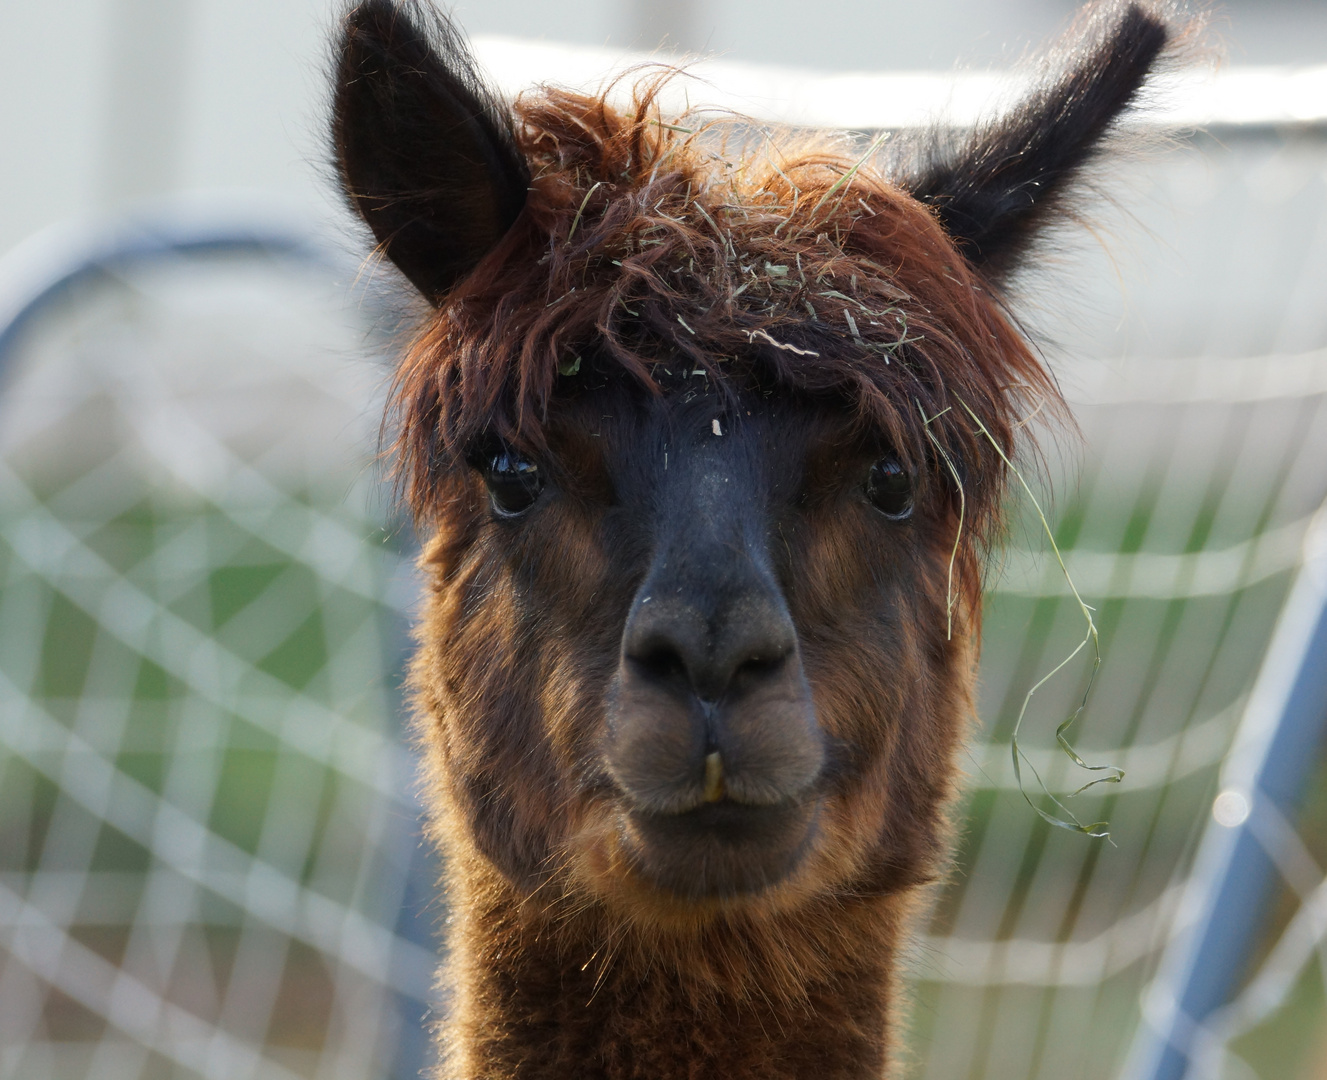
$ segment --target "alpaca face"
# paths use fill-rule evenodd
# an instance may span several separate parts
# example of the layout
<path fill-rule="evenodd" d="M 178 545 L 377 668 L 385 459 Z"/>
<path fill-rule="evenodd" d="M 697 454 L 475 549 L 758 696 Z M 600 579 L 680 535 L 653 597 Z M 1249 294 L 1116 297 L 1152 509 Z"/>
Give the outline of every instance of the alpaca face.
<path fill-rule="evenodd" d="M 945 689 L 966 683 L 966 634 L 947 640 L 944 580 L 957 523 L 942 478 L 906 472 L 880 438 L 853 432 L 843 406 L 722 394 L 697 375 L 694 387 L 655 397 L 620 386 L 592 389 L 556 403 L 543 452 L 523 455 L 495 442 L 472 451 L 433 559 L 440 592 L 436 684 L 446 690 L 437 707 L 455 763 L 449 778 L 484 852 L 516 879 L 534 883 L 559 867 L 596 892 L 689 900 L 756 895 L 799 880 L 812 865 L 817 879 L 871 875 L 877 887 L 905 883 L 934 834 L 943 784 L 927 780 L 935 755 L 948 756 L 962 723 L 966 692 Z"/>
<path fill-rule="evenodd" d="M 1054 384 L 1008 319 L 999 292 L 1168 41 L 1166 23 L 1141 5 L 1102 6 L 1070 49 L 1071 66 L 1008 115 L 958 140 L 940 132 L 896 141 L 890 159 L 833 143 L 757 140 L 728 160 L 721 126 L 711 140 L 659 115 L 649 82 L 626 112 L 601 99 L 548 88 L 505 106 L 485 91 L 454 28 L 417 0 L 364 0 L 347 13 L 338 59 L 333 141 L 347 193 L 386 255 L 435 308 L 402 362 L 397 381 L 401 465 L 414 510 L 432 537 L 425 554 L 432 590 L 413 676 L 437 815 L 460 855 L 478 853 L 527 894 L 612 905 L 641 920 L 694 926 L 699 912 L 787 909 L 811 896 L 884 895 L 926 880 L 940 860 L 955 749 L 971 705 L 982 546 L 997 530 L 1008 461 L 1025 415 L 1060 402 Z"/>

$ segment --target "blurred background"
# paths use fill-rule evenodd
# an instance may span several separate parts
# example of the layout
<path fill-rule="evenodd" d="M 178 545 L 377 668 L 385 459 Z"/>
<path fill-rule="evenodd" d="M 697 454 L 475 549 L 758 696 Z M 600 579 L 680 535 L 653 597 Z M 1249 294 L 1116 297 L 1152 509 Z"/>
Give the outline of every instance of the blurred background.
<path fill-rule="evenodd" d="M 361 242 L 329 182 L 323 136 L 331 0 L 51 0 L 0 4 L 0 192 L 0 833 L 0 1078 L 413 1077 L 428 1063 L 426 1024 L 447 1002 L 431 975 L 440 920 L 401 721 L 399 682 L 415 589 L 411 538 L 382 482 L 376 431 L 403 299 L 388 276 L 361 273 Z M 1137 123 L 1172 138 L 1110 168 L 1102 214 L 1046 255 L 1023 283 L 1020 309 L 1074 404 L 1082 433 L 1048 439 L 1036 489 L 1080 594 L 1094 608 L 1103 662 L 1076 737 L 1084 758 L 1122 766 L 1125 780 L 1066 798 L 1089 778 L 1055 748 L 1055 731 L 1088 686 L 1085 654 L 1036 693 L 1019 740 L 1051 791 L 1084 822 L 1111 820 L 1109 843 L 1053 828 L 1021 798 L 1009 744 L 1028 691 L 1083 639 L 1085 624 L 1030 503 L 1022 506 L 989 592 L 980 699 L 956 864 L 913 955 L 905 1074 L 930 1080 L 1327 1078 L 1327 785 L 1319 739 L 1327 717 L 1327 522 L 1327 4 L 1244 0 L 1222 6 L 1213 25 L 1228 54 L 1222 74 L 1172 87 L 1163 106 Z M 750 0 L 471 0 L 453 9 L 505 92 L 544 77 L 590 86 L 644 53 L 712 55 L 691 100 L 737 105 L 763 120 L 878 129 L 945 115 L 959 125 L 990 96 L 989 79 L 1072 17 L 1069 0 L 934 0 L 930 3 Z M 1172 1035 L 1188 1053 L 1159 1053 L 1157 1033 Z M 1028 781 L 1039 807 L 1064 814 Z"/>

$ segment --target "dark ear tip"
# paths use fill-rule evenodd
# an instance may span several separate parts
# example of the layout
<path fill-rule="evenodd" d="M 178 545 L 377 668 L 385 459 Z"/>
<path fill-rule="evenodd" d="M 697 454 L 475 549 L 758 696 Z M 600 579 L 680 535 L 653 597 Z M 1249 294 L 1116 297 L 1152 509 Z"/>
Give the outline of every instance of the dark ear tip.
<path fill-rule="evenodd" d="M 385 52 L 418 53 L 422 62 L 436 40 L 448 47 L 449 51 L 459 51 L 456 31 L 446 16 L 433 9 L 426 10 L 408 0 L 360 0 L 345 10 L 340 23 L 341 29 L 336 48 L 342 70 L 362 62 L 366 56 L 380 55 Z"/>
<path fill-rule="evenodd" d="M 1130 3 L 1115 21 L 1110 24 L 1096 48 L 1109 54 L 1109 58 L 1103 58 L 1103 67 L 1115 67 L 1134 71 L 1135 91 L 1139 88 L 1153 66 L 1172 42 L 1175 34 L 1175 27 L 1156 10 L 1137 3 Z"/>
<path fill-rule="evenodd" d="M 395 0 L 361 0 L 345 10 L 341 20 L 341 32 L 338 48 L 343 57 L 365 46 L 377 49 L 408 40 L 423 41 L 423 33 L 410 17 L 408 6 Z"/>
<path fill-rule="evenodd" d="M 1186 44 L 1195 44 L 1203 36 L 1208 20 L 1207 12 L 1182 0 L 1130 0 L 1125 5 L 1109 0 L 1086 8 L 1088 16 L 1098 25 L 1097 45 L 1108 46 L 1113 43 L 1124 44 L 1133 54 L 1148 53 L 1154 58 L 1168 51 L 1183 50 Z"/>
<path fill-rule="evenodd" d="M 344 10 L 342 18 L 342 25 L 349 30 L 367 29 L 373 27 L 390 32 L 392 24 L 404 14 L 400 4 L 392 0 L 360 0 Z"/>
<path fill-rule="evenodd" d="M 1131 1 L 1127 6 L 1119 21 L 1115 37 L 1125 40 L 1132 41 L 1152 47 L 1158 52 L 1172 39 L 1174 24 L 1159 9 Z"/>

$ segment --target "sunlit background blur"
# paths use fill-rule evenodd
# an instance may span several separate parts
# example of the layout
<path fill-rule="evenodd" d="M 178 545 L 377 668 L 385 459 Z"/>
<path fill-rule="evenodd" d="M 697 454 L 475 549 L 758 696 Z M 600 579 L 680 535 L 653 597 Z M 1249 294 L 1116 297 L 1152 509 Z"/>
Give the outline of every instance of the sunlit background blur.
<path fill-rule="evenodd" d="M 0 11 L 0 663 L 0 1078 L 411 1077 L 427 1064 L 428 1018 L 446 1007 L 447 988 L 430 986 L 435 929 L 445 917 L 419 830 L 398 690 L 414 592 L 410 536 L 381 481 L 376 430 L 403 300 L 389 276 L 362 273 L 360 240 L 331 186 L 323 138 L 329 34 L 340 5 L 326 0 L 9 0 Z M 1229 984 L 1198 970 L 1222 995 L 1195 1034 L 1190 1078 L 1327 1079 L 1327 785 L 1317 737 L 1327 714 L 1273 708 L 1308 641 L 1295 604 L 1326 592 L 1327 399 L 1327 72 L 1327 4 L 1239 0 L 1213 21 L 1235 90 L 1207 98 L 1206 124 L 1111 170 L 1112 208 L 1050 253 L 1025 284 L 1027 317 L 1077 410 L 1083 437 L 1050 441 L 1039 491 L 1080 593 L 1095 609 L 1104 663 L 1076 738 L 1085 757 L 1123 766 L 1126 779 L 1065 801 L 1082 821 L 1111 820 L 1111 844 L 1051 828 L 1020 796 L 1008 744 L 1027 691 L 1083 638 L 1083 618 L 1026 503 L 990 592 L 980 699 L 958 861 L 912 956 L 907 1075 L 933 1080 L 1150 1079 L 1144 1023 L 1168 1030 L 1167 1002 L 1194 976 L 1194 940 L 1230 943 Z M 1001 70 L 1067 22 L 1070 0 L 825 0 L 812 6 L 784 0 L 469 0 L 453 9 L 507 92 L 535 75 L 592 81 L 646 52 L 710 54 L 725 100 L 768 118 L 879 127 L 960 104 L 959 92 L 883 75 Z M 1085 690 L 1088 664 L 1075 663 L 1036 695 L 1019 739 L 1051 790 L 1064 797 L 1086 780 L 1055 748 L 1054 730 Z M 1229 878 L 1254 883 L 1242 899 L 1221 891 Z M 1266 776 L 1278 753 L 1301 767 Z"/>

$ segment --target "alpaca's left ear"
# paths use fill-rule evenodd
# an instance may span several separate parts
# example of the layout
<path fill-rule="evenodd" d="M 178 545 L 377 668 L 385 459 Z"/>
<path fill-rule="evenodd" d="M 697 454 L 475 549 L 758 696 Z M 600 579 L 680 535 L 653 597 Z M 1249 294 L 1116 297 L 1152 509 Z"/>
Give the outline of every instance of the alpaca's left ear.
<path fill-rule="evenodd" d="M 337 163 L 346 192 L 388 256 L 425 297 L 436 303 L 472 270 L 512 226 L 525 203 L 530 180 L 528 168 L 515 143 L 508 115 L 482 84 L 458 31 L 441 15 L 418 0 L 361 0 L 345 16 L 337 54 L 332 134 Z"/>
<path fill-rule="evenodd" d="M 1117 117 L 1130 105 L 1148 74 L 1173 37 L 1172 26 L 1151 7 L 1132 2 L 1122 9 L 1112 3 L 1091 13 L 1085 39 L 1071 44 L 1069 69 L 1006 116 L 977 130 L 964 142 L 926 146 L 899 179 L 903 188 L 930 206 L 963 255 L 995 280 L 1017 267 L 1037 233 L 1060 207 L 1070 182 L 1092 158 Z"/>

